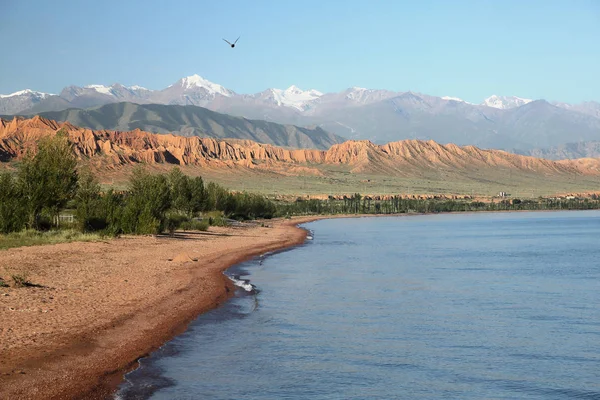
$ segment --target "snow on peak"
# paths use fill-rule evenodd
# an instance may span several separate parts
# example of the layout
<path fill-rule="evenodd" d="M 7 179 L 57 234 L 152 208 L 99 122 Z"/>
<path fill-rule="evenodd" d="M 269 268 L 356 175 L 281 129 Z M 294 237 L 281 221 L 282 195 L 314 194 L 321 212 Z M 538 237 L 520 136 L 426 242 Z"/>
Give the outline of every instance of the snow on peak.
<path fill-rule="evenodd" d="M 278 89 L 270 89 L 273 99 L 277 105 L 281 105 L 298 109 L 298 110 L 303 111 L 307 109 L 308 103 L 322 96 L 322 93 L 313 89 L 306 91 L 303 90 L 294 85 L 293 85 L 284 90 Z"/>
<path fill-rule="evenodd" d="M 111 88 L 103 85 L 92 84 L 90 85 L 85 86 L 85 88 L 90 89 L 92 89 L 98 92 L 99 93 L 108 95 L 112 95 Z"/>
<path fill-rule="evenodd" d="M 220 85 L 209 81 L 196 74 L 183 78 L 180 81 L 181 87 L 185 90 L 189 90 L 195 88 L 204 88 L 209 92 L 215 94 L 220 94 L 224 96 L 231 96 L 232 92 Z"/>
<path fill-rule="evenodd" d="M 285 90 L 285 92 L 292 93 L 301 93 L 303 92 L 302 89 L 301 89 L 294 85 L 291 85 L 290 87 Z"/>
<path fill-rule="evenodd" d="M 501 96 L 493 95 L 484 100 L 485 101 L 481 104 L 486 106 L 501 109 L 507 109 L 519 107 L 525 104 L 532 102 L 534 100 L 521 98 L 516 96 Z"/>
<path fill-rule="evenodd" d="M 448 96 L 444 96 L 443 95 L 442 100 L 450 101 L 454 101 L 471 105 L 473 105 L 474 104 L 467 101 L 466 101 L 457 97 Z"/>
<path fill-rule="evenodd" d="M 133 85 L 133 86 L 128 87 L 128 89 L 135 90 L 143 90 L 148 91 L 149 89 L 137 85 Z"/>
<path fill-rule="evenodd" d="M 350 88 L 347 91 L 346 97 L 347 99 L 356 101 L 360 102 L 364 97 L 368 95 L 368 94 L 371 90 L 364 88 L 355 86 Z"/>
<path fill-rule="evenodd" d="M 0 94 L 0 98 L 5 98 L 19 96 L 30 95 L 42 98 L 52 95 L 52 94 L 45 93 L 36 91 L 33 91 L 29 89 L 25 89 L 25 90 L 18 91 L 7 95 L 4 95 Z"/>
<path fill-rule="evenodd" d="M 441 97 L 443 98 L 441 99 L 446 100 L 450 101 L 450 100 L 459 102 L 463 102 L 465 101 L 461 99 L 456 97 L 446 96 Z"/>
<path fill-rule="evenodd" d="M 345 94 L 345 98 L 356 103 L 361 104 L 366 104 L 385 99 L 391 97 L 392 93 L 384 90 L 372 89 L 365 88 L 361 87 L 354 86 L 347 89 L 343 92 Z"/>

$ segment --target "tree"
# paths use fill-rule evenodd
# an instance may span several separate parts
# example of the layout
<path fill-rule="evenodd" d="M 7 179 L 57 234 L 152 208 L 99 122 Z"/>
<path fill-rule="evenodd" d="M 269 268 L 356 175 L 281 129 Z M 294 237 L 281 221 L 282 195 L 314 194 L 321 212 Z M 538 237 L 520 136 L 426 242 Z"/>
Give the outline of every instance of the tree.
<path fill-rule="evenodd" d="M 40 140 L 37 154 L 28 153 L 19 169 L 19 182 L 27 211 L 29 228 L 38 228 L 41 212 L 45 209 L 49 211 L 53 217 L 58 217 L 60 211 L 74 195 L 77 187 L 78 177 L 76 168 L 77 160 L 73 153 L 66 134 L 62 129 L 53 137 Z"/>
<path fill-rule="evenodd" d="M 80 172 L 77 191 L 75 196 L 76 208 L 76 216 L 79 227 L 83 232 L 102 229 L 106 226 L 106 221 L 101 221 L 100 214 L 100 186 L 95 177 L 87 167 Z"/>
<path fill-rule="evenodd" d="M 206 188 L 206 193 L 207 203 L 206 210 L 215 210 L 224 211 L 227 209 L 231 208 L 230 193 L 218 184 L 211 182 L 209 182 Z"/>
<path fill-rule="evenodd" d="M 20 189 L 16 181 L 10 173 L 0 174 L 0 233 L 8 233 L 22 230 L 25 224 L 23 201 L 21 201 L 21 196 Z"/>
<path fill-rule="evenodd" d="M 190 207 L 190 203 L 192 198 L 192 194 L 189 179 L 186 175 L 184 175 L 178 167 L 174 167 L 171 171 L 168 176 L 169 187 L 171 192 L 172 208 L 178 211 L 187 212 Z"/>
<path fill-rule="evenodd" d="M 199 176 L 189 180 L 191 192 L 191 199 L 188 210 L 188 213 L 190 217 L 197 213 L 206 209 L 207 203 L 207 193 L 205 189 L 203 179 Z"/>
<path fill-rule="evenodd" d="M 151 175 L 141 168 L 137 168 L 133 173 L 129 183 L 129 194 L 126 200 L 126 205 L 122 219 L 124 232 L 143 234 L 156 234 L 163 231 L 166 217 L 165 213 L 171 205 L 171 197 L 170 190 L 167 178 L 163 175 Z"/>
<path fill-rule="evenodd" d="M 169 174 L 168 179 L 171 192 L 172 207 L 173 209 L 184 213 L 191 218 L 197 213 L 203 210 L 206 206 L 206 194 L 203 181 L 201 177 L 191 178 L 183 174 L 179 168 L 174 167 Z"/>
<path fill-rule="evenodd" d="M 123 233 L 123 223 L 124 205 L 123 196 L 116 193 L 111 189 L 102 196 L 100 203 L 100 215 L 106 223 L 106 227 L 105 232 L 112 236 L 117 236 Z"/>

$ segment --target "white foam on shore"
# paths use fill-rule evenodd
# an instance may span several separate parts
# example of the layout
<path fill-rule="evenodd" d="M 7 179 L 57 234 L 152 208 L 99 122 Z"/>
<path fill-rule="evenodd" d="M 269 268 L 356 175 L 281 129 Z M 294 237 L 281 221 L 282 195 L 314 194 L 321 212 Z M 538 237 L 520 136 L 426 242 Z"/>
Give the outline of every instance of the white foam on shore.
<path fill-rule="evenodd" d="M 247 281 L 245 280 L 238 279 L 234 276 L 226 275 L 233 283 L 234 285 L 243 289 L 247 292 L 252 293 L 255 289 L 255 287 Z"/>

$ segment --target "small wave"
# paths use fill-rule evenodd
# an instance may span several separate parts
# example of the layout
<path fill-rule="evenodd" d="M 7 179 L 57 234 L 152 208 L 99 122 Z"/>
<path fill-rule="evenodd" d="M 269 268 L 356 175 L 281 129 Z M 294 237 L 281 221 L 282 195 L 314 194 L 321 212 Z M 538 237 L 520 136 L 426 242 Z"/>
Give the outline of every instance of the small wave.
<path fill-rule="evenodd" d="M 251 293 L 256 293 L 258 292 L 256 288 L 253 284 L 249 283 L 249 280 L 242 279 L 241 280 L 239 276 L 233 275 L 234 276 L 227 275 L 228 278 L 232 281 L 234 285 L 245 290 L 246 292 Z"/>

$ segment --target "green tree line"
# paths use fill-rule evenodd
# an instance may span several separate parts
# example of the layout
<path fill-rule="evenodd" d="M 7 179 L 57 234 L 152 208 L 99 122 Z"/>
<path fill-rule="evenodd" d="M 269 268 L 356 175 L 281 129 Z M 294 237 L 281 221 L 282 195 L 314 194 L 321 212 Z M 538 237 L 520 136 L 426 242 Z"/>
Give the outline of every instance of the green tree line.
<path fill-rule="evenodd" d="M 293 202 L 276 202 L 277 215 L 285 216 L 300 215 L 351 214 L 382 214 L 415 213 L 462 212 L 483 211 L 549 210 L 577 210 L 600 209 L 600 202 L 599 198 L 571 199 L 557 199 L 543 198 L 522 200 L 516 199 L 487 202 L 464 200 L 438 199 L 407 199 L 400 196 L 395 196 L 381 200 L 375 200 L 368 196 L 362 196 L 358 193 L 351 196 L 344 196 L 342 200 L 335 199 L 331 196 L 325 200 L 313 199 L 307 200 L 299 198 Z"/>
<path fill-rule="evenodd" d="M 378 214 L 525 210 L 600 209 L 599 198 L 581 199 L 506 199 L 488 203 L 466 200 L 428 199 L 407 199 L 396 195 L 382 200 L 356 193 L 339 200 L 332 197 L 322 200 L 271 201 L 261 195 L 249 193 L 234 193 L 213 182 L 205 184 L 201 177 L 189 177 L 176 167 L 167 174 L 152 174 L 140 167 L 136 168 L 129 179 L 127 190 L 120 192 L 112 190 L 102 191 L 96 178 L 88 168 L 78 168 L 76 158 L 65 135 L 59 132 L 55 137 L 40 140 L 36 154 L 28 153 L 17 167 L 16 174 L 0 173 L 0 233 L 18 232 L 24 229 L 47 230 L 58 224 L 60 212 L 67 207 L 74 210 L 76 226 L 83 232 L 103 232 L 110 235 L 129 234 L 155 234 L 180 228 L 206 229 L 206 223 L 199 224 L 196 217 L 215 211 L 226 217 L 240 220 L 280 216 L 338 214 Z"/>
<path fill-rule="evenodd" d="M 234 193 L 212 182 L 205 185 L 202 177 L 189 177 L 176 167 L 167 174 L 152 174 L 140 167 L 135 169 L 124 192 L 110 190 L 103 192 L 96 178 L 89 169 L 77 168 L 77 160 L 65 135 L 59 132 L 55 137 L 40 140 L 36 154 L 28 153 L 18 167 L 16 174 L 5 173 L 0 175 L 0 233 L 16 232 L 25 229 L 47 230 L 58 224 L 60 212 L 68 206 L 74 208 L 77 227 L 83 232 L 100 231 L 113 235 L 124 233 L 139 234 L 155 234 L 175 229 L 206 212 L 219 211 L 226 217 L 238 219 L 272 218 L 276 210 L 274 204 L 261 195 L 246 193 Z"/>

